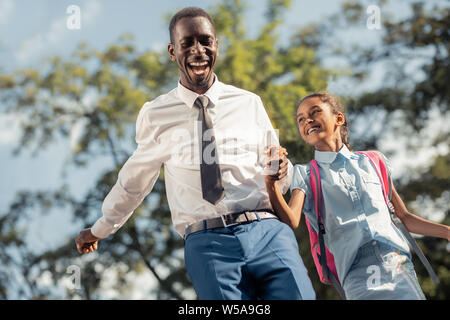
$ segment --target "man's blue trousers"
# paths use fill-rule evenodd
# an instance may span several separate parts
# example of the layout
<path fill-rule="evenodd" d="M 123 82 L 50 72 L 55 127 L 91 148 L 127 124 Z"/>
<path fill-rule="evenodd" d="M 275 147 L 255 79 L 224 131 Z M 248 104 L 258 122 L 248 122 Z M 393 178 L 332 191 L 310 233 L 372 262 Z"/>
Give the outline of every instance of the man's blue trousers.
<path fill-rule="evenodd" d="M 247 223 L 221 228 L 205 230 L 191 234 L 187 237 L 185 245 L 185 262 L 188 273 L 199 299 L 218 300 L 254 300 L 258 299 L 309 300 L 315 299 L 315 294 L 306 269 L 300 256 L 295 236 L 291 228 L 277 219 L 265 219 Z"/>

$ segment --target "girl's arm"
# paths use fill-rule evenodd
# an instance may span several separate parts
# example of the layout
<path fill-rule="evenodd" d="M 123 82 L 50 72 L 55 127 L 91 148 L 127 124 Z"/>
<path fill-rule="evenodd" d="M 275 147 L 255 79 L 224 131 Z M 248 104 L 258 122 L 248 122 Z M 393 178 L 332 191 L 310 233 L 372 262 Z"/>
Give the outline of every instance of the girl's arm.
<path fill-rule="evenodd" d="M 295 229 L 299 226 L 300 220 L 305 198 L 305 194 L 299 189 L 294 189 L 290 199 L 289 204 L 287 204 L 275 181 L 271 180 L 270 177 L 266 176 L 266 186 L 269 196 L 270 201 L 275 212 L 282 222 L 286 223 L 288 225 L 293 229 Z"/>
<path fill-rule="evenodd" d="M 450 227 L 438 223 L 432 222 L 411 213 L 407 209 L 405 205 L 394 187 L 392 187 L 392 203 L 394 206 L 395 212 L 402 222 L 410 232 L 427 236 L 437 237 L 446 239 L 450 242 Z"/>
<path fill-rule="evenodd" d="M 286 223 L 288 225 L 293 229 L 295 229 L 299 226 L 301 214 L 303 207 L 305 195 L 301 190 L 297 189 L 293 191 L 288 205 L 284 199 L 283 195 L 278 186 L 276 181 L 283 179 L 288 173 L 288 161 L 286 157 L 287 153 L 286 149 L 280 146 L 270 146 L 267 150 L 268 161 L 265 168 L 271 168 L 277 170 L 276 172 L 265 176 L 265 182 L 271 204 L 275 212 L 282 222 Z M 277 163 L 280 166 L 277 168 Z"/>

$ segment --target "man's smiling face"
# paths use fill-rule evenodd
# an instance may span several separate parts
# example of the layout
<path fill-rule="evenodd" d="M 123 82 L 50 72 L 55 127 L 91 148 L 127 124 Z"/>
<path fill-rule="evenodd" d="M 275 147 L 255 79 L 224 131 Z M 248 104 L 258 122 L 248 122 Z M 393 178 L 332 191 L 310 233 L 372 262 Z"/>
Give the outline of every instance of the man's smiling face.
<path fill-rule="evenodd" d="M 171 60 L 177 62 L 180 73 L 180 80 L 182 85 L 195 92 L 201 94 L 207 91 L 214 81 L 213 71 L 218 53 L 218 42 L 215 36 L 214 28 L 207 18 L 199 16 L 192 18 L 188 17 L 180 19 L 175 26 L 173 33 L 173 43 L 169 44 L 168 49 Z"/>

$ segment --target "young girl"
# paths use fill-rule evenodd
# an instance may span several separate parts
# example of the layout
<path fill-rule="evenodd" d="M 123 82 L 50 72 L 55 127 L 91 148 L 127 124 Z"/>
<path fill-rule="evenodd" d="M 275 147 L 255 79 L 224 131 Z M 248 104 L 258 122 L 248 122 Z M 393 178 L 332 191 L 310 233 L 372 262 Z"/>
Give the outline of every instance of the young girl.
<path fill-rule="evenodd" d="M 296 118 L 300 135 L 305 142 L 315 147 L 315 159 L 318 163 L 321 180 L 324 210 L 323 217 L 325 228 L 324 240 L 327 247 L 334 257 L 339 280 L 344 290 L 347 299 L 425 299 L 414 270 L 408 245 L 402 234 L 391 221 L 389 212 L 383 196 L 382 186 L 375 170 L 366 156 L 352 152 L 348 142 L 347 121 L 342 107 L 337 98 L 327 93 L 314 93 L 302 99 L 297 110 Z M 266 184 L 273 208 L 281 220 L 293 228 L 298 227 L 302 211 L 305 213 L 312 227 L 317 230 L 317 222 L 310 185 L 310 168 L 306 165 L 295 165 L 291 186 L 291 198 L 288 205 L 274 181 L 283 177 L 278 174 L 266 176 Z M 410 213 L 393 186 L 392 191 L 392 201 L 397 215 L 409 231 L 418 234 L 443 238 L 450 241 L 450 227 L 426 220 Z M 284 148 L 279 147 L 275 150 L 280 157 L 288 154 Z M 388 168 L 387 159 L 381 154 Z M 284 176 L 286 170 L 280 170 Z"/>

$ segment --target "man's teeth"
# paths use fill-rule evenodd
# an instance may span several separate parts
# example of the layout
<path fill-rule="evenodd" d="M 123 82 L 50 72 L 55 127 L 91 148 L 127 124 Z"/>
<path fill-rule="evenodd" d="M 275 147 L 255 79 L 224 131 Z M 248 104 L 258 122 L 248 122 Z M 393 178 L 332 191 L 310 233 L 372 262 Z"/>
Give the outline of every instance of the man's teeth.
<path fill-rule="evenodd" d="M 199 75 L 204 75 L 208 66 L 208 62 L 207 61 L 203 61 L 201 62 L 193 62 L 189 63 L 189 65 L 194 73 L 194 74 Z"/>
<path fill-rule="evenodd" d="M 317 127 L 313 127 L 309 129 L 307 133 L 308 135 L 315 131 L 316 131 L 320 128 Z"/>
<path fill-rule="evenodd" d="M 196 67 L 205 66 L 209 63 L 205 62 L 193 62 L 191 63 L 190 64 L 190 65 Z"/>

